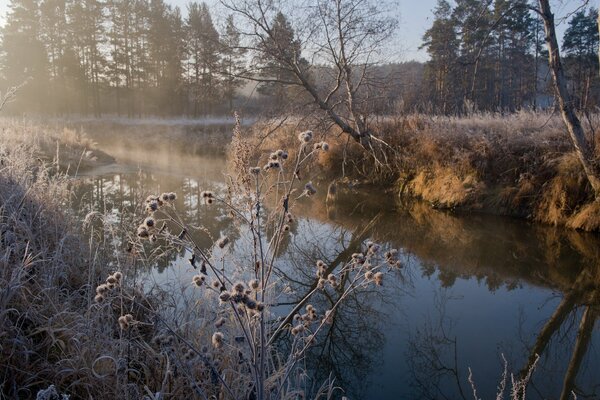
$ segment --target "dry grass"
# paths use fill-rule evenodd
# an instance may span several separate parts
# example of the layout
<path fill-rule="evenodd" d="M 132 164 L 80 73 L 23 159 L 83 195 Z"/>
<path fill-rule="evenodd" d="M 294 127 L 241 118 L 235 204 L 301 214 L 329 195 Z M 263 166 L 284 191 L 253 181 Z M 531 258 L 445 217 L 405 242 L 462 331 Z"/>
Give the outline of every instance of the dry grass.
<path fill-rule="evenodd" d="M 386 186 L 394 186 L 400 195 L 423 200 L 435 208 L 483 212 L 527 218 L 547 224 L 557 225 L 590 231 L 600 230 L 600 222 L 591 217 L 593 195 L 581 168 L 574 154 L 562 121 L 559 116 L 540 113 L 522 112 L 510 115 L 476 114 L 464 118 L 415 115 L 396 118 L 381 118 L 370 123 L 372 130 L 390 146 L 385 149 L 387 161 L 383 166 L 378 164 L 356 144 L 332 128 L 324 128 L 316 133 L 332 143 L 332 151 L 319 157 L 317 165 L 332 178 L 345 177 Z M 268 138 L 257 143 L 263 153 L 273 150 L 294 137 L 290 132 L 294 127 L 284 126 Z M 593 116 L 585 123 L 588 133 L 598 124 L 598 116 Z M 261 126 L 256 132 L 264 132 L 268 127 Z"/>
<path fill-rule="evenodd" d="M 73 172 L 90 168 L 114 162 L 113 158 L 97 148 L 96 144 L 84 131 L 65 127 L 36 123 L 13 118 L 0 118 L 0 140 L 11 145 L 26 145 L 35 150 L 35 156 L 47 161 L 52 161 L 63 169 Z"/>

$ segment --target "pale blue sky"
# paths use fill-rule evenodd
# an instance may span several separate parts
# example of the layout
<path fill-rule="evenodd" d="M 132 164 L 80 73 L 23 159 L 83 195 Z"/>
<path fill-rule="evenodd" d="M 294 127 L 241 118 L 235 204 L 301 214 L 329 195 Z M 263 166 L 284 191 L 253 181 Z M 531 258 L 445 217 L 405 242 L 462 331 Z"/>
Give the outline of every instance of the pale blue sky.
<path fill-rule="evenodd" d="M 424 61 L 428 58 L 424 50 L 418 50 L 424 33 L 432 24 L 432 12 L 437 0 L 393 0 L 389 4 L 394 4 L 392 13 L 400 22 L 396 40 L 390 46 L 388 54 L 391 60 L 402 61 L 415 60 Z M 567 24 L 561 18 L 576 9 L 583 1 L 579 0 L 557 0 L 551 1 L 557 22 L 557 32 L 560 40 Z M 204 0 L 209 6 L 217 23 L 224 18 L 225 13 L 221 8 L 218 0 Z M 180 7 L 185 15 L 189 0 L 166 0 L 167 3 Z M 3 22 L 10 0 L 0 0 L 0 22 Z"/>

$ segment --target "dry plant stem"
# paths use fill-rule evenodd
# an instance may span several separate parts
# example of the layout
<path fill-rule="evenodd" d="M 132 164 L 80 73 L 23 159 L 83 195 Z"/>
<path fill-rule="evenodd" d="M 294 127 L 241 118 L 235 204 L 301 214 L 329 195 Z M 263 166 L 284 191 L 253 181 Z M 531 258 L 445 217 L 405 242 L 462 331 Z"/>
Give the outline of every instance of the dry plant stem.
<path fill-rule="evenodd" d="M 286 372 L 283 379 L 281 384 L 278 389 L 278 396 L 281 391 L 284 383 L 296 364 L 298 362 L 310 345 L 310 342 L 307 342 L 302 348 L 299 352 L 294 353 L 290 353 L 290 361 L 286 367 Z M 355 288 L 359 286 L 367 280 L 364 279 L 359 285 L 355 285 L 357 280 L 362 276 L 362 272 L 364 268 L 362 264 L 350 285 L 343 293 L 340 297 L 332 307 L 330 312 L 334 312 L 339 305 Z M 316 337 L 318 333 L 322 328 L 325 324 L 325 320 L 322 320 L 316 330 L 312 333 L 313 337 Z"/>
<path fill-rule="evenodd" d="M 165 326 L 168 331 L 169 331 L 183 343 L 199 357 L 211 370 L 217 377 L 232 399 L 237 399 L 232 390 L 221 375 L 211 363 L 205 358 L 204 354 L 197 350 L 192 344 L 170 327 L 168 323 L 161 317 L 159 313 L 154 310 L 147 307 L 143 304 L 139 302 L 136 302 L 140 307 L 149 312 L 160 322 Z M 133 298 L 129 300 L 133 300 Z"/>

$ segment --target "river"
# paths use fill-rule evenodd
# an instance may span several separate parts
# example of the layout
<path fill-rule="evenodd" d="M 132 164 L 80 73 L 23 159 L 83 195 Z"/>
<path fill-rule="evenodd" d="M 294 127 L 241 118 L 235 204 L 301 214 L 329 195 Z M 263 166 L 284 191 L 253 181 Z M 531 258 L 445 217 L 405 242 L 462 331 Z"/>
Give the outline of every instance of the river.
<path fill-rule="evenodd" d="M 387 275 L 383 287 L 350 302 L 337 318 L 323 344 L 313 349 L 305 364 L 314 380 L 325 379 L 331 371 L 350 399 L 473 398 L 473 391 L 469 382 L 469 368 L 479 398 L 493 399 L 502 378 L 505 357 L 509 373 L 517 374 L 526 369 L 533 352 L 537 350 L 541 355 L 529 385 L 528 398 L 559 398 L 564 387 L 574 390 L 578 398 L 598 398 L 600 387 L 600 336 L 596 320 L 600 311 L 600 241 L 598 236 L 531 224 L 522 220 L 480 215 L 457 215 L 436 211 L 421 203 L 403 204 L 392 195 L 370 188 L 341 190 L 335 202 L 327 205 L 322 194 L 299 204 L 296 211 L 298 221 L 279 257 L 290 274 L 297 278 L 289 294 L 291 304 L 314 282 L 300 271 L 307 255 L 319 248 L 324 259 L 333 260 L 355 243 L 353 239 L 372 240 L 399 251 L 402 268 Z M 174 153 L 167 148 L 162 151 L 138 149 L 134 152 L 122 151 L 118 163 L 88 171 L 78 176 L 79 183 L 73 205 L 81 215 L 97 210 L 125 223 L 129 214 L 142 207 L 139 200 L 148 194 L 169 191 L 178 193 L 177 207 L 188 224 L 204 226 L 213 238 L 229 234 L 235 247 L 237 239 L 225 209 L 218 206 L 206 207 L 199 196 L 202 190 L 225 191 L 226 162 L 222 157 Z M 189 264 L 184 251 L 158 262 L 146 273 L 146 278 L 160 283 L 174 279 L 188 283 L 195 271 Z M 208 234 L 197 239 L 205 246 L 211 246 Z"/>

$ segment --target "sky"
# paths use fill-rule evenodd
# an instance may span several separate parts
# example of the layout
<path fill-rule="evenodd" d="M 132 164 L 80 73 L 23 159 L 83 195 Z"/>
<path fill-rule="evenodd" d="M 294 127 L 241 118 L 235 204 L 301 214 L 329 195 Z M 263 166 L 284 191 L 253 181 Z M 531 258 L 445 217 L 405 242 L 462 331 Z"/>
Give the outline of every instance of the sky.
<path fill-rule="evenodd" d="M 422 42 L 423 33 L 432 25 L 432 12 L 438 0 L 393 0 L 391 10 L 391 14 L 399 20 L 399 28 L 395 39 L 390 45 L 389 53 L 391 61 L 408 61 L 413 60 L 426 61 L 428 57 L 425 51 L 418 49 Z M 560 43 L 567 25 L 563 18 L 575 9 L 582 0 L 560 0 L 551 2 L 557 25 L 557 34 Z M 219 5 L 219 0 L 204 0 L 210 8 L 216 23 L 223 21 L 226 14 Z M 3 23 L 9 4 L 11 0 L 0 0 L 0 23 Z M 185 14 L 189 0 L 166 0 L 167 3 L 180 7 Z"/>

